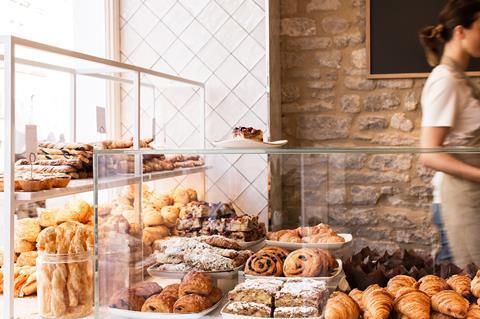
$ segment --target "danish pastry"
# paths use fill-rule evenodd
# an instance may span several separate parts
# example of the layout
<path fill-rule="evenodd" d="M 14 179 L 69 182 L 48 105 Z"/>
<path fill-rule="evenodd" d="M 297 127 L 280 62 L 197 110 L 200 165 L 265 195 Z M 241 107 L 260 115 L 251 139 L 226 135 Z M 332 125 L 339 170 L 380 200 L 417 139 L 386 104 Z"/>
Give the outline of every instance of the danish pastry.
<path fill-rule="evenodd" d="M 359 307 L 353 299 L 344 293 L 340 292 L 334 292 L 330 297 L 326 304 L 325 313 L 325 319 L 358 319 L 360 315 Z"/>
<path fill-rule="evenodd" d="M 169 313 L 173 313 L 173 308 L 175 303 L 177 299 L 173 295 L 164 293 L 163 292 L 159 294 L 149 297 L 141 307 L 141 312 L 152 312 Z"/>
<path fill-rule="evenodd" d="M 190 295 L 186 295 L 178 299 L 175 303 L 173 307 L 173 313 L 198 313 L 202 311 L 211 307 L 211 301 L 207 297 L 199 295 L 192 294 Z"/>
<path fill-rule="evenodd" d="M 179 295 L 179 290 L 180 284 L 173 284 L 165 286 L 162 292 L 164 295 L 167 294 L 171 295 L 176 298 L 175 299 L 175 300 L 178 299 Z"/>
<path fill-rule="evenodd" d="M 256 276 L 283 276 L 283 263 L 280 257 L 274 254 L 264 253 L 259 252 L 249 257 L 247 261 L 245 267 L 245 274 Z"/>
<path fill-rule="evenodd" d="M 335 260 L 329 252 L 324 250 L 304 248 L 295 251 L 289 254 L 284 263 L 283 271 L 286 277 L 298 276 L 299 277 L 307 277 L 328 276 L 333 268 L 336 264 Z"/>
<path fill-rule="evenodd" d="M 468 312 L 470 305 L 468 301 L 455 291 L 449 290 L 443 290 L 431 296 L 432 309 L 438 312 L 457 318 L 465 318 Z"/>
<path fill-rule="evenodd" d="M 273 254 L 280 258 L 283 263 L 289 254 L 289 252 L 285 249 L 281 247 L 278 247 L 268 246 L 263 248 L 258 252 L 260 253 L 264 253 Z"/>
<path fill-rule="evenodd" d="M 179 287 L 179 297 L 183 297 L 183 296 L 191 294 L 195 294 L 203 296 L 207 296 L 211 293 L 213 288 L 213 284 L 211 278 L 204 274 L 199 272 L 189 272 L 182 280 L 182 282 Z"/>

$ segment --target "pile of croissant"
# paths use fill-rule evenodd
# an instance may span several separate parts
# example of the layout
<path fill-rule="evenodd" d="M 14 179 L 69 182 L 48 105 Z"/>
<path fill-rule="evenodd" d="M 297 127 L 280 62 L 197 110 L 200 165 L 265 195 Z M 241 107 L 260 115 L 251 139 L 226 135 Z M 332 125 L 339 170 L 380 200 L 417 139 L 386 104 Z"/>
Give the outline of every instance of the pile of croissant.
<path fill-rule="evenodd" d="M 434 275 L 427 275 L 418 280 L 406 275 L 398 275 L 389 280 L 386 289 L 376 284 L 370 286 L 365 290 L 353 289 L 348 295 L 341 292 L 334 292 L 327 302 L 325 310 L 325 319 L 358 319 L 363 313 L 363 318 L 388 319 L 394 310 L 399 318 L 405 319 L 456 318 L 480 318 L 480 299 L 471 304 L 469 300 L 480 298 L 480 270 L 472 280 L 466 275 L 454 275 L 446 280 Z"/>

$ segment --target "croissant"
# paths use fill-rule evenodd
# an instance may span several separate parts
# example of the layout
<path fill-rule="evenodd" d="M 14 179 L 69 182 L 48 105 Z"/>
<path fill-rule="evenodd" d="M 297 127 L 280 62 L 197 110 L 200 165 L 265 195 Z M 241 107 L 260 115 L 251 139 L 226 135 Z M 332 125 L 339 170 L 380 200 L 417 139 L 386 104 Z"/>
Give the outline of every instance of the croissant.
<path fill-rule="evenodd" d="M 471 304 L 467 314 L 467 319 L 480 319 L 480 306 L 476 304 Z"/>
<path fill-rule="evenodd" d="M 340 292 L 334 292 L 330 297 L 330 298 L 327 302 L 325 310 L 325 319 L 358 319 L 360 315 L 359 307 L 353 299 L 344 293 Z"/>
<path fill-rule="evenodd" d="M 389 280 L 386 288 L 388 292 L 393 296 L 391 297 L 396 297 L 397 291 L 404 287 L 413 287 L 416 285 L 417 281 L 412 277 L 404 275 L 397 275 Z"/>
<path fill-rule="evenodd" d="M 448 319 L 455 318 L 438 312 L 432 312 L 431 317 L 431 319 Z"/>
<path fill-rule="evenodd" d="M 430 319 L 430 310 L 431 306 L 430 297 L 425 293 L 414 288 L 410 287 L 403 287 L 398 290 L 396 296 L 394 303 L 394 307 L 397 313 L 401 315 L 405 316 L 409 318 L 422 319 Z"/>
<path fill-rule="evenodd" d="M 478 298 L 479 296 L 480 298 L 480 271 L 479 269 L 474 277 L 471 282 L 471 291 L 474 296 Z"/>
<path fill-rule="evenodd" d="M 452 290 L 445 290 L 439 292 L 432 296 L 431 300 L 432 302 L 432 309 L 441 313 L 457 318 L 465 318 L 469 309 L 469 302 L 459 294 Z"/>
<path fill-rule="evenodd" d="M 356 302 L 360 309 L 362 313 L 363 312 L 365 311 L 365 306 L 362 299 L 363 299 L 363 291 L 360 290 L 355 288 L 349 294 L 350 297 Z"/>
<path fill-rule="evenodd" d="M 364 319 L 373 319 L 371 318 L 380 319 L 384 319 L 388 318 L 393 307 L 393 301 L 391 295 L 383 288 L 375 284 L 370 286 L 364 291 L 362 301 L 365 306 L 365 310 Z"/>
<path fill-rule="evenodd" d="M 447 279 L 447 284 L 455 291 L 461 295 L 465 297 L 470 295 L 471 293 L 471 280 L 468 276 L 464 275 L 454 275 Z"/>
<path fill-rule="evenodd" d="M 431 297 L 437 293 L 444 290 L 448 290 L 449 288 L 447 282 L 443 279 L 437 276 L 433 275 L 426 275 L 420 279 L 416 285 L 417 286 L 415 287 L 424 292 Z"/>

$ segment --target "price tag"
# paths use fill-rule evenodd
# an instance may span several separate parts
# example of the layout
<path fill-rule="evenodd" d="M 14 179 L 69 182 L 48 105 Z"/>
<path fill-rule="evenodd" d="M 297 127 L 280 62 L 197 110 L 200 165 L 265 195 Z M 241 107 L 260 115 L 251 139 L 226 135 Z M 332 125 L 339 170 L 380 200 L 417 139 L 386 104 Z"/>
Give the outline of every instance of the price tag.
<path fill-rule="evenodd" d="M 97 130 L 98 133 L 105 134 L 106 132 L 106 109 L 103 107 L 96 106 L 96 110 Z"/>
<path fill-rule="evenodd" d="M 36 154 L 38 145 L 37 132 L 37 127 L 38 126 L 29 124 L 25 126 L 25 138 L 26 156 L 29 156 L 30 153 Z"/>

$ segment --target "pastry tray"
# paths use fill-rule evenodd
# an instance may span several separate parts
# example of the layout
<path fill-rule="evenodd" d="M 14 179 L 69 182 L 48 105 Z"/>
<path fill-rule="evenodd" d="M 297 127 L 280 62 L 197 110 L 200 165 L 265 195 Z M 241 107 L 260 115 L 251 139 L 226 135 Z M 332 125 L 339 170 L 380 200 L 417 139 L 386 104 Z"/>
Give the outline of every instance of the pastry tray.
<path fill-rule="evenodd" d="M 222 306 L 221 312 L 221 316 L 222 314 L 223 319 L 264 319 L 264 317 L 259 317 L 240 315 L 232 314 L 224 312 L 229 303 L 226 303 L 223 308 Z M 323 315 L 319 317 L 307 317 L 310 319 L 323 319 L 324 317 Z M 279 318 L 282 319 L 289 319 L 287 318 Z"/>
<path fill-rule="evenodd" d="M 166 271 L 155 269 L 155 267 L 159 264 L 155 264 L 146 269 L 150 276 L 155 277 L 167 278 L 172 279 L 182 279 L 186 274 L 191 271 Z M 244 267 L 244 264 L 234 269 L 226 271 L 200 271 L 196 270 L 194 271 L 202 272 L 209 275 L 213 279 L 234 279 L 238 277 L 238 271 Z"/>
<path fill-rule="evenodd" d="M 126 318 L 131 319 L 197 319 L 202 318 L 219 307 L 220 304 L 222 304 L 223 298 L 218 303 L 211 307 L 201 312 L 197 313 L 184 314 L 166 313 L 144 312 L 128 310 L 113 308 L 109 307 L 108 312 L 112 315 L 116 317 Z"/>
<path fill-rule="evenodd" d="M 264 276 L 260 276 L 248 275 L 243 273 L 244 277 L 248 280 L 255 279 L 273 279 L 285 281 L 289 279 L 311 279 L 320 281 L 324 281 L 328 283 L 336 279 L 342 272 L 343 268 L 343 264 L 341 259 L 336 259 L 337 263 L 338 263 L 338 267 L 334 269 L 334 271 L 332 275 L 328 277 L 286 277 Z"/>
<path fill-rule="evenodd" d="M 304 248 L 314 248 L 332 250 L 341 248 L 352 241 L 353 238 L 351 234 L 340 233 L 338 235 L 344 238 L 346 242 L 340 243 L 333 243 L 329 244 L 325 243 L 297 243 L 283 242 L 271 240 L 266 239 L 266 245 L 269 246 L 281 247 L 290 250 L 294 250 Z"/>
<path fill-rule="evenodd" d="M 237 241 L 237 242 L 240 246 L 242 250 L 244 250 L 252 247 L 262 243 L 265 241 L 265 238 L 261 238 L 263 239 L 255 240 L 257 241 L 243 242 Z"/>

